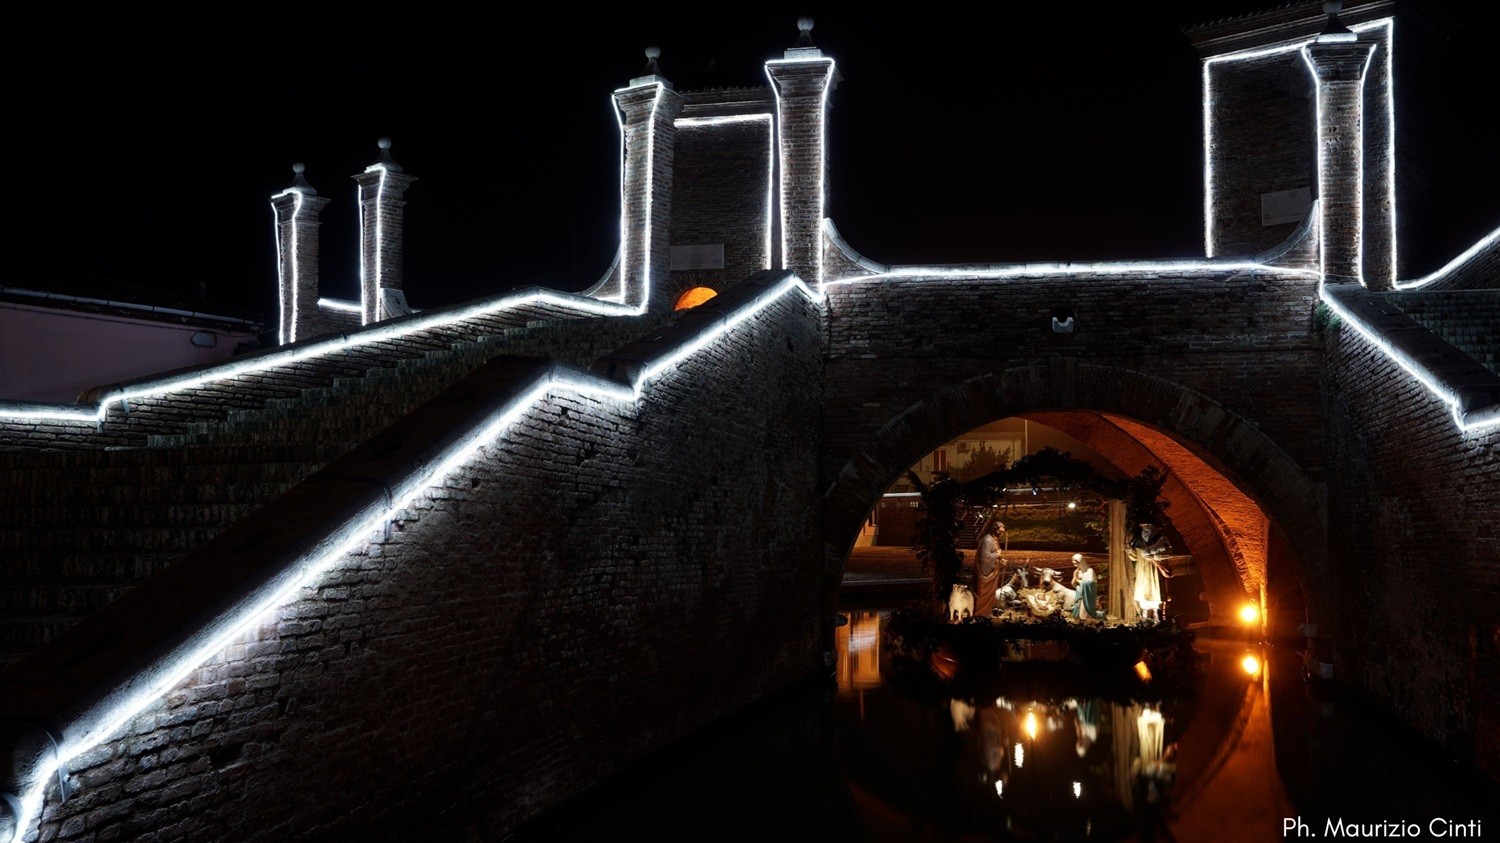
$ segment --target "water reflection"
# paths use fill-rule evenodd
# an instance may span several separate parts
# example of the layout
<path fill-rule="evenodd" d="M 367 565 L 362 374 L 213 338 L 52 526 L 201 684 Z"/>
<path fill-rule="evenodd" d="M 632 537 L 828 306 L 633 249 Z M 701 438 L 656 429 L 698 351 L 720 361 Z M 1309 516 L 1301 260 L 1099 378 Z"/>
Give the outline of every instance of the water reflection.
<path fill-rule="evenodd" d="M 1359 701 L 1303 682 L 1296 653 L 1286 648 L 1254 649 L 1226 643 L 1201 645 L 1204 667 L 1190 694 L 1106 698 L 1086 684 L 1053 695 L 1054 682 L 1008 681 L 978 693 L 936 678 L 952 667 L 940 659 L 920 666 L 928 681 L 915 687 L 903 683 L 903 661 L 882 652 L 882 615 L 866 611 L 839 629 L 835 687 L 820 678 L 786 690 L 695 734 L 530 823 L 514 840 L 645 839 L 652 840 L 795 841 L 1168 840 L 1224 843 L 1281 839 L 1284 819 L 1303 817 L 1321 838 L 1328 818 L 1417 822 L 1489 820 L 1500 826 L 1482 779 L 1430 751 L 1407 727 L 1380 716 Z M 431 839 L 486 840 L 498 837 L 466 824 Z M 995 672 L 1016 674 L 1037 667 L 1007 661 Z M 449 824 L 470 819 L 455 813 Z M 1157 689 L 1166 677 L 1148 680 Z"/>
<path fill-rule="evenodd" d="M 880 613 L 855 613 L 840 640 L 838 719 L 842 724 L 837 752 L 872 840 L 974 838 L 985 839 L 1225 839 L 1225 828 L 1279 829 L 1280 817 L 1293 816 L 1276 774 L 1265 673 L 1260 657 L 1240 650 L 1208 653 L 1210 668 L 1196 698 L 1144 700 L 1069 697 L 1050 698 L 1037 691 L 980 699 L 957 695 L 935 701 L 889 685 L 880 672 Z"/>

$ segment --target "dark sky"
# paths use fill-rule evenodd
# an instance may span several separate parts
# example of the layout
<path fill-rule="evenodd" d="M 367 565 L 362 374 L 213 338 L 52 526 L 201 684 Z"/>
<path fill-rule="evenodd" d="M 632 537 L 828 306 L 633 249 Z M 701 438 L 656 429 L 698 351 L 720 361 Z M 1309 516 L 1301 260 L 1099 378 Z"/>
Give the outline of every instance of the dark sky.
<path fill-rule="evenodd" d="M 875 260 L 886 262 L 1183 257 L 1201 254 L 1201 165 L 1199 64 L 1180 26 L 1262 7 L 1263 2 L 1028 5 L 1025 18 L 1009 19 L 994 5 L 981 17 L 892 13 L 814 3 L 587 14 L 569 7 L 503 21 L 409 9 L 378 19 L 307 20 L 239 11 L 237 19 L 130 16 L 91 19 L 83 35 L 65 18 L 11 33 L 24 47 L 5 54 L 9 206 L 0 253 L 184 294 L 205 282 L 210 299 L 272 314 L 276 285 L 269 195 L 290 184 L 290 163 L 305 160 L 313 186 L 333 200 L 324 213 L 322 274 L 325 295 L 355 296 L 357 269 L 354 175 L 376 158 L 376 137 L 390 135 L 397 160 L 420 181 L 408 192 L 407 291 L 416 307 L 431 307 L 531 283 L 573 290 L 589 285 L 607 267 L 617 242 L 618 137 L 609 94 L 643 69 L 642 47 L 660 44 L 663 72 L 680 88 L 763 84 L 761 63 L 792 44 L 798 13 L 816 17 L 816 43 L 837 59 L 844 80 L 832 98 L 830 213 L 850 243 Z M 1449 255 L 1500 223 L 1500 148 L 1471 119 L 1451 134 L 1451 158 L 1481 163 L 1452 176 L 1451 241 L 1430 251 Z M 1485 26 L 1457 16 L 1449 90 L 1433 94 L 1492 110 L 1500 68 Z"/>

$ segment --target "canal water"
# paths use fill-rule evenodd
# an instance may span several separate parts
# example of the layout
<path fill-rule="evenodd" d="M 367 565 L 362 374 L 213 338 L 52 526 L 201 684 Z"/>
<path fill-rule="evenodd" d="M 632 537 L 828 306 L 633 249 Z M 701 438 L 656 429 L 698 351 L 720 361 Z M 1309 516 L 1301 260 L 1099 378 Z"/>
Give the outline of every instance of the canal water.
<path fill-rule="evenodd" d="M 537 820 L 518 839 L 771 840 L 907 841 L 1072 840 L 1246 841 L 1385 836 L 1431 839 L 1500 837 L 1494 794 L 1487 785 L 1406 728 L 1332 687 L 1304 681 L 1296 651 L 1227 641 L 1199 641 L 1200 669 L 1192 680 L 1161 694 L 1146 685 L 1124 694 L 1076 675 L 1076 666 L 997 663 L 993 676 L 947 686 L 944 666 L 913 664 L 882 647 L 890 612 L 862 611 L 840 628 L 834 681 L 793 689 L 697 735 Z"/>

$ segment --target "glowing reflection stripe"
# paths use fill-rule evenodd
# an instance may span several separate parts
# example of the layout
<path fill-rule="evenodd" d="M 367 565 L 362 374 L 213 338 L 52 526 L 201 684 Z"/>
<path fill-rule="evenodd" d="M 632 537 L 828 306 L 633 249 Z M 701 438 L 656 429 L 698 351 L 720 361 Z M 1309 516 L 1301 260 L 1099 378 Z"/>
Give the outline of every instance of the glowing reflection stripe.
<path fill-rule="evenodd" d="M 764 269 L 772 269 L 772 241 L 773 209 L 775 185 L 776 142 L 775 123 L 773 115 L 769 113 L 756 113 L 754 114 L 678 118 L 673 122 L 677 128 L 710 126 L 765 121 L 767 125 L 769 144 L 768 153 L 767 184 L 765 211 L 765 252 Z"/>
<path fill-rule="evenodd" d="M 1365 143 L 1363 98 L 1368 69 L 1373 57 L 1374 49 L 1366 53 L 1364 64 L 1359 71 L 1357 100 L 1359 104 L 1359 132 L 1358 143 L 1353 145 L 1353 153 L 1356 157 L 1355 176 L 1355 241 L 1354 278 L 1364 285 L 1363 259 L 1364 179 L 1364 147 Z M 1317 68 L 1308 49 L 1310 44 L 1303 47 L 1300 53 L 1313 78 L 1315 99 L 1315 140 L 1319 196 L 1323 213 L 1330 213 L 1326 199 L 1330 191 L 1325 189 L 1327 171 L 1324 158 L 1322 80 L 1318 75 Z M 1321 226 L 1319 239 L 1320 271 L 1327 279 L 1327 226 Z M 1350 43 L 1352 39 L 1340 39 L 1340 43 Z"/>
<path fill-rule="evenodd" d="M 1378 350 L 1411 375 L 1435 396 L 1450 406 L 1455 423 L 1461 431 L 1468 432 L 1483 430 L 1500 424 L 1500 416 L 1492 411 L 1476 413 L 1481 419 L 1473 422 L 1466 421 L 1460 397 L 1425 367 L 1389 342 L 1375 329 L 1342 303 L 1323 283 L 1319 285 L 1319 296 L 1340 318 L 1353 327 Z"/>
<path fill-rule="evenodd" d="M 289 348 L 219 365 L 202 371 L 138 383 L 104 396 L 91 412 L 93 420 L 103 421 L 110 405 L 133 398 L 166 394 L 347 349 L 362 347 L 390 339 L 398 339 L 418 332 L 533 304 L 548 304 L 575 310 L 582 314 L 605 316 L 638 316 L 643 309 L 576 295 L 546 290 L 534 290 L 481 301 L 450 312 L 424 314 L 378 323 L 355 332 L 312 341 L 300 348 Z M 23 410 L 11 411 L 8 402 L 0 401 L 0 418 L 49 419 L 76 421 L 82 417 L 78 408 L 59 409 L 56 413 L 39 412 L 30 404 Z"/>
<path fill-rule="evenodd" d="M 822 88 L 817 122 L 818 142 L 817 214 L 811 235 L 816 253 L 816 277 L 812 283 L 820 290 L 824 282 L 824 252 L 822 240 L 822 228 L 826 213 L 826 133 L 827 101 L 834 77 L 836 64 L 832 58 L 823 57 L 812 59 L 776 59 L 765 62 L 765 71 L 776 99 L 777 121 L 784 145 L 785 127 L 781 109 L 782 95 L 774 77 L 770 71 L 772 65 L 807 64 L 827 63 L 827 74 Z M 779 157 L 780 167 L 780 205 L 782 268 L 791 269 L 788 265 L 786 205 L 787 199 L 785 149 Z"/>
<path fill-rule="evenodd" d="M 1213 258 L 1217 251 L 1214 211 L 1214 196 L 1213 116 L 1215 112 L 1211 68 L 1215 64 L 1256 59 L 1299 51 L 1318 40 L 1314 37 L 1282 45 L 1238 51 L 1209 57 L 1203 63 L 1204 229 L 1205 256 Z M 1394 27 L 1392 18 L 1384 18 L 1349 26 L 1353 33 L 1363 33 L 1381 27 L 1386 29 L 1385 41 L 1376 44 L 1386 51 L 1386 99 L 1388 126 L 1386 150 L 1391 233 L 1391 259 L 1390 278 L 1396 278 L 1397 234 L 1397 215 L 1395 169 L 1395 88 L 1393 55 Z M 1360 180 L 1363 185 L 1363 155 L 1361 155 Z M 1361 190 L 1360 206 L 1363 210 L 1364 196 Z M 1362 249 L 1363 231 L 1361 226 L 1360 239 Z M 1362 132 L 1361 143 L 1362 154 L 1364 141 Z"/>
<path fill-rule="evenodd" d="M 1496 246 L 1500 238 L 1500 227 L 1478 241 L 1462 253 L 1434 272 L 1415 280 L 1401 281 L 1396 282 L 1395 287 L 1399 289 L 1412 289 L 1421 287 L 1443 278 L 1450 274 L 1484 251 Z"/>
<path fill-rule="evenodd" d="M 319 298 L 317 303 L 320 308 L 353 313 L 363 313 L 362 305 L 358 302 L 337 299 L 325 298 Z"/>
<path fill-rule="evenodd" d="M 586 373 L 573 374 L 554 365 L 526 390 L 450 445 L 428 467 L 401 478 L 390 494 L 390 502 L 367 504 L 361 511 L 337 527 L 265 590 L 267 594 L 206 630 L 202 641 L 188 643 L 186 652 L 148 677 L 140 688 L 116 690 L 128 692 L 95 718 L 96 725 L 83 727 L 80 735 L 66 735 L 59 750 L 42 761 L 21 801 L 23 809 L 11 842 L 19 843 L 42 806 L 48 784 L 59 767 L 111 737 L 136 716 L 175 687 L 270 613 L 285 605 L 361 544 L 370 544 L 372 535 L 428 490 L 439 485 L 456 470 L 467 464 L 482 448 L 495 443 L 521 417 L 552 393 L 570 392 L 634 406 L 643 395 L 646 384 L 697 351 L 761 312 L 790 292 L 797 291 L 815 303 L 823 298 L 794 275 L 789 276 L 704 332 L 692 342 L 648 364 L 630 386 Z"/>

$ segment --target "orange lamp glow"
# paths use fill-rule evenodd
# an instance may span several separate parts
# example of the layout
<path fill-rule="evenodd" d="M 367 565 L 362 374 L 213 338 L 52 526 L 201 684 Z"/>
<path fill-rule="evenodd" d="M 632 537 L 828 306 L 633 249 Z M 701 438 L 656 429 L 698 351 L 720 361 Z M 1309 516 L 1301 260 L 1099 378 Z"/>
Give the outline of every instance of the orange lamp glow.
<path fill-rule="evenodd" d="M 1257 675 L 1261 669 L 1261 662 L 1254 654 L 1246 654 L 1242 659 L 1240 663 L 1242 668 L 1248 675 L 1253 676 Z"/>
<path fill-rule="evenodd" d="M 674 310 L 680 311 L 696 307 L 717 296 L 717 292 L 709 287 L 700 286 L 688 289 L 679 296 L 674 305 Z"/>
<path fill-rule="evenodd" d="M 1152 675 L 1147 664 L 1143 661 L 1138 661 L 1134 666 L 1134 670 L 1136 674 L 1142 682 L 1151 682 Z"/>
<path fill-rule="evenodd" d="M 1260 618 L 1260 612 L 1258 607 L 1252 603 L 1245 603 L 1240 609 L 1238 614 L 1241 621 L 1248 625 L 1257 623 Z"/>

